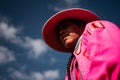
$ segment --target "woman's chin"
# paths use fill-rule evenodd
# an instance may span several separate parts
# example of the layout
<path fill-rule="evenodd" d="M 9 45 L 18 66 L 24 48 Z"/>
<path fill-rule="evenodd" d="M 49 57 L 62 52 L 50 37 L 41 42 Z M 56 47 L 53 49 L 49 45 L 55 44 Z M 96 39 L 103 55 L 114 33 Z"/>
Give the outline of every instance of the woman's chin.
<path fill-rule="evenodd" d="M 73 42 L 66 42 L 65 45 L 65 47 L 70 48 L 74 48 L 75 47 Z"/>

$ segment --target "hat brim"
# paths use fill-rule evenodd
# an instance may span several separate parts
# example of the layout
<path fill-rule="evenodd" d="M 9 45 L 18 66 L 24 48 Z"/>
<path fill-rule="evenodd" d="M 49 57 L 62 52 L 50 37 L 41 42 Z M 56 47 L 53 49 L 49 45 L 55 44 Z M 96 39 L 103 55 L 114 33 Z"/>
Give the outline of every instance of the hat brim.
<path fill-rule="evenodd" d="M 54 49 L 58 51 L 65 52 L 71 52 L 71 50 L 63 46 L 63 45 L 60 41 L 55 31 L 56 25 L 63 20 L 68 18 L 79 19 L 86 22 L 90 22 L 92 21 L 99 20 L 99 17 L 94 13 L 88 10 L 79 8 L 73 8 L 69 9 L 63 10 L 57 13 L 48 19 L 45 23 L 42 30 L 42 35 L 44 40 L 47 44 L 49 46 Z"/>

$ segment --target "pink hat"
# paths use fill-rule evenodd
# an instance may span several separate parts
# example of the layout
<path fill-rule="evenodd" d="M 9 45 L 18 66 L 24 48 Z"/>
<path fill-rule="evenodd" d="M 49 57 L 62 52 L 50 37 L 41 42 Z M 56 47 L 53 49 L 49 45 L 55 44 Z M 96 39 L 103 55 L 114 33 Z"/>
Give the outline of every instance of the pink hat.
<path fill-rule="evenodd" d="M 57 24 L 63 20 L 68 18 L 79 19 L 86 22 L 90 22 L 92 21 L 99 20 L 99 17 L 94 13 L 88 10 L 79 8 L 73 8 L 69 9 L 63 10 L 57 13 L 48 19 L 44 25 L 42 31 L 42 35 L 44 40 L 47 44 L 49 46 L 54 49 L 58 51 L 65 52 L 71 52 L 71 50 L 63 46 L 63 45 L 60 41 L 56 33 L 55 29 Z"/>

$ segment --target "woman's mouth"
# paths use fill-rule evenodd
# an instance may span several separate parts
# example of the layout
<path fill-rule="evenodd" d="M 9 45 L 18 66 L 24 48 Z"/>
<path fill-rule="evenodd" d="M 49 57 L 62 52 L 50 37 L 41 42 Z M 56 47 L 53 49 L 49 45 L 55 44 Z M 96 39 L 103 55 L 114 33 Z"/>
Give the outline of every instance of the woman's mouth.
<path fill-rule="evenodd" d="M 65 42 L 67 39 L 69 35 L 69 33 L 66 33 L 62 35 L 61 39 Z"/>

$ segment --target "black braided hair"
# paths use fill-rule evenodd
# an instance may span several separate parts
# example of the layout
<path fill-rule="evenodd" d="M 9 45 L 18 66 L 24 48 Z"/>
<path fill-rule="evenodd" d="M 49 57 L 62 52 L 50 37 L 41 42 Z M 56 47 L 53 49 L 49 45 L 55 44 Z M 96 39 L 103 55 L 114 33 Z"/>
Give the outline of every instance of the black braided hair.
<path fill-rule="evenodd" d="M 74 56 L 73 53 L 69 58 L 69 60 L 67 64 L 67 70 L 68 76 L 68 80 L 71 80 L 70 73 L 70 67 L 72 60 Z"/>

